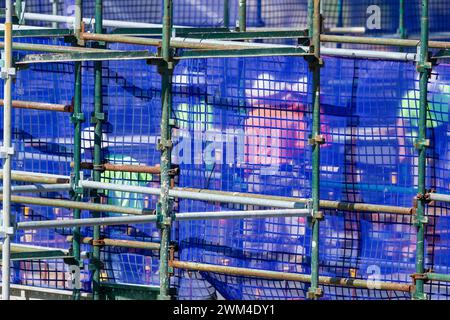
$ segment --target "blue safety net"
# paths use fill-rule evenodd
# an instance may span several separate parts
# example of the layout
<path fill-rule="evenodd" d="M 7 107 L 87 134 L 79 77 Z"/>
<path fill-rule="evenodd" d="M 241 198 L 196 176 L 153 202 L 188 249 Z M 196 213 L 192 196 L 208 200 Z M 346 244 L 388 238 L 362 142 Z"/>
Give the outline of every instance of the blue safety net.
<path fill-rule="evenodd" d="M 394 34 L 398 32 L 399 24 L 400 1 L 396 0 L 329 0 L 322 2 L 322 11 L 326 28 L 339 27 L 364 27 L 366 33 L 373 35 L 382 34 Z M 275 1 L 247 0 L 247 22 L 249 27 L 280 27 L 303 28 L 307 27 L 307 18 L 308 0 L 279 0 Z M 225 22 L 225 3 L 228 2 L 228 18 L 230 27 L 235 27 L 238 19 L 238 0 L 200 0 L 196 1 L 180 0 L 173 0 L 174 6 L 173 16 L 175 25 L 197 26 L 204 27 L 223 27 Z M 104 18 L 108 19 L 161 24 L 162 14 L 162 0 L 104 0 Z M 448 34 L 442 34 L 450 31 L 450 23 L 447 15 L 450 8 L 448 1 L 442 0 L 434 0 L 429 3 L 430 29 L 431 33 L 441 33 L 440 37 L 448 38 Z M 404 10 L 404 26 L 408 35 L 417 35 L 420 30 L 420 17 L 421 1 L 405 1 Z M 26 5 L 26 12 L 52 13 L 52 3 L 48 0 L 27 0 Z M 57 10 L 60 15 L 70 16 L 74 14 L 74 0 L 61 0 Z M 83 4 L 86 17 L 94 17 L 94 0 L 84 0 Z M 37 23 L 41 25 L 50 25 L 50 23 Z M 36 20 L 26 22 L 35 24 Z M 0 3 L 3 7 L 3 0 Z"/>
<path fill-rule="evenodd" d="M 173 78 L 173 162 L 181 171 L 174 179 L 173 186 L 305 198 L 311 197 L 311 152 L 308 140 L 311 129 L 311 73 L 303 57 L 262 57 L 255 58 L 201 59 L 184 60 L 176 66 Z M 321 199 L 355 203 L 381 204 L 412 208 L 417 191 L 418 161 L 414 143 L 417 136 L 419 91 L 415 63 L 326 57 L 321 82 L 321 129 L 326 141 L 321 150 Z M 373 289 L 346 288 L 332 284 L 324 286 L 325 299 L 411 299 L 408 292 L 377 290 L 377 281 L 411 283 L 410 275 L 415 272 L 416 234 L 412 215 L 325 209 L 320 231 L 320 275 L 373 281 Z M 310 274 L 311 230 L 308 218 L 278 218 L 176 222 L 171 239 L 179 246 L 174 259 L 183 261 L 303 274 Z M 103 63 L 103 101 L 107 117 L 102 142 L 104 160 L 112 164 L 157 166 L 159 162 L 158 144 L 161 113 L 161 80 L 156 68 L 143 61 L 115 61 Z M 70 175 L 73 158 L 73 128 L 69 113 L 13 109 L 14 170 Z M 171 284 L 177 288 L 179 299 L 214 299 L 218 294 L 228 299 L 304 299 L 309 286 L 307 283 L 225 275 L 216 273 L 176 270 Z M 449 112 L 450 90 L 450 65 L 441 64 L 433 68 L 429 83 L 427 134 L 431 144 L 427 154 L 427 188 L 446 194 L 450 192 Z M 69 63 L 36 64 L 19 71 L 13 87 L 14 100 L 55 103 L 68 105 L 72 104 L 74 88 L 74 63 Z M 107 247 L 102 248 L 102 281 L 151 285 L 159 285 L 159 253 L 154 250 Z M 450 274 L 448 205 L 434 201 L 427 206 L 426 267 L 438 273 Z M 70 289 L 69 268 L 62 260 L 14 261 L 12 277 L 15 283 L 43 287 Z M 83 112 L 82 157 L 84 162 L 92 162 L 94 84 L 93 63 L 83 63 Z M 128 10 L 116 10 L 105 2 L 106 18 L 160 23 L 160 5 L 152 2 L 128 1 Z M 15 234 L 15 243 L 69 249 L 72 229 L 26 231 Z M 159 242 L 159 231 L 153 224 L 101 228 L 102 236 L 113 239 L 147 242 Z M 174 14 L 177 24 L 219 27 L 223 22 L 223 1 L 205 1 L 205 7 L 215 14 L 206 15 L 196 10 L 197 18 L 185 7 Z M 129 192 L 103 191 L 102 202 L 123 207 L 154 210 L 158 198 Z M 73 218 L 72 210 L 14 204 L 16 221 L 67 219 Z M 265 209 L 260 207 L 177 199 L 173 206 L 177 212 L 194 212 Z M 104 171 L 101 181 L 136 186 L 159 187 L 159 175 Z M 266 8 L 271 2 L 263 2 L 263 22 L 258 20 L 256 1 L 250 1 L 250 24 L 269 26 L 297 26 L 306 21 L 294 16 L 292 25 Z M 431 299 L 448 299 L 450 292 L 447 283 L 433 282 L 425 287 Z M 305 9 L 293 12 L 295 6 L 305 6 L 306 1 L 286 1 L 274 9 L 303 14 Z M 83 291 L 91 291 L 91 273 L 86 259 L 81 279 Z M 49 13 L 52 7 L 41 8 L 45 1 L 29 1 L 30 11 Z M 14 39 L 18 41 L 48 44 L 69 45 L 53 39 Z M 125 45 L 109 45 L 110 49 L 155 51 L 151 48 Z M 39 193 L 46 198 L 70 199 L 71 195 L 67 193 Z M 386 32 L 395 32 L 397 17 L 393 16 L 385 28 Z M 366 17 L 359 0 L 354 11 L 344 11 Z M 345 17 L 343 26 L 359 26 L 363 19 L 350 23 Z M 92 237 L 92 228 L 82 228 L 82 237 Z M 325 1 L 324 10 L 335 11 L 332 1 Z M 443 19 L 435 30 L 444 31 L 447 20 Z M 235 21 L 236 10 L 230 10 L 230 21 Z M 92 171 L 84 170 L 84 178 L 91 177 Z M 82 245 L 83 252 L 91 250 L 90 246 Z M 90 217 L 91 213 L 83 211 L 81 217 Z M 435 2 L 430 9 L 438 15 Z M 16 53 L 16 59 L 23 58 L 24 53 Z M 416 18 L 419 11 L 411 9 Z M 82 201 L 90 201 L 86 194 Z M 114 216 L 106 211 L 103 216 Z"/>

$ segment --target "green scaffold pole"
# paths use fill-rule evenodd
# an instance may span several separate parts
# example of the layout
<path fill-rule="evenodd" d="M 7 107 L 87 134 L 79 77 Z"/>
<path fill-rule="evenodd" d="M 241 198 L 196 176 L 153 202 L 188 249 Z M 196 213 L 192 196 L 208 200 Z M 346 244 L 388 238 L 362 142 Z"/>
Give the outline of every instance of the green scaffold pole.
<path fill-rule="evenodd" d="M 91 119 L 94 125 L 94 148 L 93 171 L 93 180 L 101 183 L 101 175 L 103 159 L 102 146 L 102 138 L 103 122 L 105 119 L 105 115 L 103 111 L 102 84 L 103 86 L 102 69 L 102 62 L 97 60 L 94 64 L 94 79 L 95 83 L 94 90 L 94 112 Z M 93 274 L 92 285 L 94 300 L 99 300 L 100 298 L 101 246 L 97 245 L 101 236 L 100 232 L 101 230 L 100 226 L 93 226 L 93 252 L 91 264 L 91 270 Z M 96 0 L 95 5 L 95 32 L 99 34 L 103 33 L 103 0 Z M 97 189 L 94 188 L 92 196 L 94 203 L 101 203 L 101 199 Z M 97 218 L 102 214 L 98 212 L 91 212 L 92 217 Z M 100 43 L 96 43 L 97 48 Z"/>
<path fill-rule="evenodd" d="M 169 293 L 170 285 L 169 262 L 169 254 L 172 223 L 172 214 L 171 201 L 169 195 L 170 183 L 171 179 L 170 175 L 172 146 L 170 117 L 172 108 L 172 80 L 173 68 L 172 55 L 170 47 L 170 41 L 172 30 L 172 0 L 164 0 L 164 7 L 163 28 L 161 54 L 163 60 L 159 65 L 159 71 L 162 81 L 162 100 L 161 137 L 159 147 L 161 154 L 160 167 L 161 165 L 161 193 L 157 212 L 158 214 L 158 223 L 160 230 L 161 237 L 160 258 L 160 293 L 157 298 L 160 300 L 168 300 L 171 298 Z"/>
<path fill-rule="evenodd" d="M 310 141 L 312 148 L 312 202 L 313 216 L 311 222 L 312 231 L 311 250 L 311 285 L 308 294 L 308 298 L 313 299 L 317 299 L 322 296 L 322 290 L 318 287 L 319 283 L 319 222 L 322 218 L 322 214 L 320 210 L 320 144 L 324 143 L 320 131 L 320 71 L 322 64 L 320 53 L 321 14 L 320 10 L 321 0 L 310 0 L 314 3 L 308 5 L 314 9 L 308 11 L 313 14 L 309 16 L 312 34 L 312 38 L 311 43 L 314 56 L 310 63 L 310 67 L 313 76 L 312 87 L 313 100 L 312 131 Z"/>
<path fill-rule="evenodd" d="M 83 189 L 78 187 L 78 183 L 81 177 L 81 136 L 82 124 L 84 121 L 84 115 L 82 111 L 82 62 L 75 62 L 75 77 L 74 100 L 74 106 L 71 120 L 74 125 L 74 145 L 73 156 L 74 160 L 73 177 L 72 200 L 77 201 L 82 201 Z M 75 227 L 73 230 L 73 241 L 72 245 L 74 259 L 76 263 L 76 267 L 81 268 L 82 266 L 80 247 L 81 245 L 81 232 L 79 227 Z M 79 36 L 81 32 L 82 25 L 81 21 L 82 17 L 82 0 L 76 0 L 75 5 L 75 19 L 74 28 L 75 34 Z M 80 300 L 80 290 L 78 280 L 74 276 L 73 283 L 73 300 Z M 81 215 L 81 209 L 73 209 L 73 219 L 80 219 Z"/>
<path fill-rule="evenodd" d="M 426 192 L 426 152 L 428 145 L 426 130 L 426 124 L 428 100 L 428 81 L 431 70 L 431 64 L 428 60 L 429 19 L 428 16 L 428 0 L 422 0 L 421 23 L 421 38 L 419 54 L 419 61 L 417 67 L 420 77 L 419 83 L 420 87 L 419 115 L 418 124 L 419 128 L 418 139 L 415 144 L 418 151 L 418 186 L 417 207 L 415 221 L 417 229 L 416 258 L 416 275 L 420 275 L 415 280 L 415 291 L 413 295 L 414 299 L 422 300 L 426 298 L 424 291 L 424 281 L 421 276 L 424 272 L 425 246 L 424 241 L 425 227 L 427 221 L 425 211 L 427 200 L 425 196 Z"/>

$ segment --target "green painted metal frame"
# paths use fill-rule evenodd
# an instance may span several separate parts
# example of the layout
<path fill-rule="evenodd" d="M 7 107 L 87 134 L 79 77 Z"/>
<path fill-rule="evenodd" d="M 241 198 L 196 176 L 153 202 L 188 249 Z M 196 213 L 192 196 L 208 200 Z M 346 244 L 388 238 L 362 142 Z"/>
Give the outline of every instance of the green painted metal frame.
<path fill-rule="evenodd" d="M 149 60 L 153 59 L 155 60 L 160 59 L 155 55 L 147 51 L 143 50 L 141 51 L 115 51 L 83 52 L 61 53 L 39 54 L 31 54 L 27 55 L 19 61 L 16 62 L 16 65 L 24 65 L 42 63 L 50 63 L 73 62 L 96 61 L 96 62 L 118 60 Z"/>
<path fill-rule="evenodd" d="M 301 48 L 297 47 L 295 48 L 271 48 L 239 49 L 238 50 L 232 49 L 216 50 L 218 49 L 210 50 L 184 50 L 178 53 L 174 58 L 178 60 L 181 59 L 214 58 L 220 58 L 243 57 L 253 57 L 276 56 L 313 56 Z"/>
<path fill-rule="evenodd" d="M 92 114 L 91 121 L 94 125 L 94 139 L 93 180 L 99 182 L 101 181 L 101 169 L 103 161 L 102 143 L 103 129 L 103 122 L 106 121 L 106 115 L 103 108 L 103 94 L 102 90 L 103 82 L 103 74 L 102 67 L 103 65 L 101 61 L 96 61 L 94 64 L 94 113 Z M 91 269 L 93 273 L 92 281 L 93 297 L 94 300 L 100 300 L 101 262 L 101 246 L 96 245 L 101 236 L 101 230 L 100 226 L 93 226 L 93 239 L 92 254 Z M 103 0 L 95 0 L 95 32 L 100 34 L 103 33 Z M 92 202 L 100 204 L 101 202 L 101 197 L 98 190 L 92 190 Z M 102 214 L 98 212 L 91 212 L 91 216 L 94 218 L 99 218 Z M 95 46 L 100 47 L 101 43 L 96 43 Z"/>
<path fill-rule="evenodd" d="M 45 260 L 68 259 L 73 259 L 73 257 L 68 250 L 59 249 L 55 248 L 48 248 L 33 246 L 22 245 L 12 244 L 11 247 L 11 251 L 10 260 L 18 261 L 29 260 Z M 1 262 L 1 256 L 0 259 Z"/>
<path fill-rule="evenodd" d="M 323 143 L 320 131 L 320 87 L 321 81 L 320 72 L 322 65 L 322 60 L 320 54 L 320 36 L 322 24 L 322 20 L 320 10 L 321 0 L 310 0 L 313 9 L 309 16 L 310 24 L 312 28 L 311 39 L 311 48 L 314 55 L 310 62 L 310 69 L 312 73 L 312 96 L 313 105 L 312 116 L 312 132 L 309 140 L 312 147 L 312 196 L 313 216 L 311 222 L 312 233 L 311 246 L 311 285 L 308 291 L 308 297 L 311 299 L 317 299 L 321 297 L 323 292 L 319 286 L 319 230 L 320 220 L 324 218 L 320 210 L 320 144 Z"/>
<path fill-rule="evenodd" d="M 416 274 L 422 275 L 425 270 L 425 230 L 427 221 L 426 216 L 426 208 L 427 200 L 425 196 L 426 192 L 426 163 L 427 159 L 426 152 L 428 144 L 427 141 L 426 127 L 428 100 L 428 80 L 431 73 L 431 64 L 428 60 L 429 19 L 428 14 L 428 0 L 422 0 L 421 25 L 421 43 L 419 49 L 419 60 L 417 65 L 417 69 L 420 75 L 419 86 L 420 93 L 419 104 L 418 139 L 415 144 L 418 151 L 418 197 L 415 224 L 417 228 L 416 255 Z M 415 299 L 422 300 L 426 299 L 424 291 L 424 280 L 419 277 L 415 281 L 415 289 L 413 297 Z"/>
<path fill-rule="evenodd" d="M 170 172 L 171 166 L 172 139 L 170 119 L 172 112 L 172 77 L 174 66 L 172 59 L 172 51 L 170 45 L 172 30 L 172 16 L 173 0 L 164 0 L 164 10 L 161 55 L 163 60 L 158 66 L 158 70 L 161 76 L 162 87 L 161 94 L 162 109 L 161 124 L 161 139 L 158 147 L 161 152 L 160 164 L 161 168 L 161 175 L 160 180 L 161 186 L 161 190 L 157 213 L 158 217 L 158 224 L 161 235 L 160 260 L 159 272 L 160 274 L 160 292 L 158 296 L 158 300 L 170 300 L 170 271 L 169 267 L 171 232 L 173 220 L 172 217 L 172 204 L 169 195 L 171 180 Z"/>
<path fill-rule="evenodd" d="M 71 120 L 74 125 L 74 147 L 73 156 L 74 166 L 72 174 L 73 176 L 73 189 L 71 193 L 73 201 L 80 202 L 82 201 L 83 190 L 77 187 L 81 177 L 81 151 L 82 147 L 81 143 L 82 125 L 85 120 L 82 110 L 82 62 L 75 62 L 75 77 L 74 100 L 74 104 L 73 113 L 71 117 Z M 77 227 L 73 229 L 73 240 L 72 247 L 74 259 L 74 263 L 79 267 L 82 268 L 83 264 L 81 257 L 81 228 Z M 83 0 L 76 0 L 75 2 L 76 10 L 78 13 L 77 17 L 82 18 L 82 10 Z M 73 300 L 80 300 L 80 289 L 73 285 Z M 81 219 L 81 209 L 73 209 L 73 219 Z M 81 29 L 74 31 L 77 36 L 79 36 Z M 79 28 L 81 28 L 81 21 L 79 21 Z"/>
<path fill-rule="evenodd" d="M 397 33 L 401 39 L 405 39 L 408 37 L 407 32 L 407 30 L 405 24 L 405 0 L 399 0 L 399 25 Z"/>
<path fill-rule="evenodd" d="M 300 48 L 274 48 L 240 49 L 183 50 L 178 56 L 174 56 L 174 52 L 170 45 L 170 35 L 185 36 L 202 39 L 240 40 L 270 38 L 305 38 L 305 31 L 288 31 L 284 30 L 262 31 L 247 31 L 246 18 L 246 0 L 239 0 L 239 32 L 234 32 L 229 29 L 229 13 L 228 6 L 224 6 L 224 28 L 203 29 L 199 28 L 172 28 L 172 0 L 164 0 L 164 16 L 162 28 L 130 29 L 114 29 L 112 34 L 135 34 L 154 35 L 162 33 L 161 54 L 159 58 L 153 55 L 146 56 L 147 51 L 119 52 L 79 47 L 49 46 L 45 45 L 14 44 L 14 49 L 58 53 L 64 57 L 59 60 L 53 55 L 29 55 L 28 57 L 40 57 L 41 62 L 75 61 L 75 79 L 74 108 L 72 118 L 74 125 L 74 141 L 73 200 L 80 201 L 82 191 L 76 187 L 80 178 L 81 162 L 81 124 L 84 120 L 81 108 L 81 84 L 82 61 L 95 60 L 95 113 L 96 135 L 101 137 L 101 122 L 98 118 L 102 118 L 101 83 L 101 61 L 108 60 L 148 59 L 156 60 L 162 80 L 162 100 L 161 141 L 159 146 L 161 150 L 161 194 L 158 213 L 161 232 L 160 258 L 160 269 L 161 283 L 158 299 L 171 299 L 169 255 L 172 218 L 171 202 L 169 197 L 170 181 L 171 128 L 170 124 L 171 98 L 171 77 L 176 59 L 216 57 L 233 57 L 287 55 L 305 56 L 309 60 L 313 77 L 313 125 L 311 138 L 313 159 L 312 192 L 313 196 L 312 243 L 311 269 L 309 297 L 315 299 L 320 297 L 321 291 L 317 284 L 322 283 L 319 273 L 319 222 L 322 217 L 320 209 L 325 203 L 319 199 L 320 181 L 320 145 L 322 141 L 320 133 L 320 70 L 321 66 L 320 49 L 321 41 L 344 43 L 372 43 L 410 47 L 418 44 L 420 51 L 420 59 L 417 65 L 420 79 L 419 135 L 416 145 L 418 152 L 419 166 L 417 209 L 413 210 L 417 232 L 417 245 L 414 299 L 425 299 L 424 282 L 428 280 L 441 281 L 450 281 L 450 276 L 424 272 L 424 233 L 427 220 L 425 210 L 427 203 L 426 194 L 426 150 L 427 146 L 426 127 L 427 85 L 431 67 L 430 59 L 442 59 L 449 58 L 450 43 L 429 41 L 428 0 L 422 0 L 421 29 L 421 41 L 404 39 L 408 36 L 404 27 L 404 0 L 400 0 L 399 34 L 401 39 L 376 40 L 360 37 L 330 36 L 321 36 L 320 0 L 308 0 L 308 35 L 311 40 L 311 55 Z M 81 23 L 78 30 L 59 29 L 27 30 L 14 31 L 15 37 L 37 37 L 41 36 L 73 38 L 74 35 L 78 37 L 78 44 L 82 44 L 81 33 Z M 73 258 L 80 265 L 80 238 L 79 229 L 75 228 L 73 232 Z M 96 0 L 96 21 L 102 21 L 102 0 Z M 101 162 L 99 139 L 96 139 L 96 151 L 94 157 L 94 164 Z M 428 57 L 428 47 L 444 49 L 433 57 Z M 103 31 L 100 22 L 95 31 L 100 35 Z M 74 218 L 80 217 L 80 209 L 74 209 Z M 98 285 L 93 294 L 99 298 L 100 292 Z M 18 64 L 31 63 L 31 59 L 18 62 Z M 82 0 L 76 0 L 76 5 L 81 8 Z M 342 24 L 342 12 L 340 12 L 338 24 Z M 79 298 L 79 292 L 74 289 L 74 297 Z M 100 235 L 96 232 L 93 239 Z M 224 0 L 224 4 L 228 4 L 228 0 Z"/>
<path fill-rule="evenodd" d="M 35 29 L 13 30 L 13 37 L 19 38 L 22 37 L 69 37 L 74 35 L 73 29 L 69 29 L 59 28 L 57 29 Z M 4 37 L 4 31 L 0 29 L 0 38 Z"/>
<path fill-rule="evenodd" d="M 426 273 L 425 276 L 426 280 L 435 281 L 446 282 L 450 282 L 450 275 L 446 274 L 442 274 L 429 272 L 430 273 Z"/>
<path fill-rule="evenodd" d="M 209 30 L 205 32 L 186 32 L 176 35 L 180 37 L 184 36 L 190 38 L 208 39 L 223 40 L 250 40 L 267 39 L 300 38 L 305 40 L 309 39 L 307 30 L 284 30 L 262 31 L 247 31 L 243 32 L 239 31 L 235 32 L 230 31 L 220 32 L 213 32 Z"/>
<path fill-rule="evenodd" d="M 102 299 L 107 300 L 156 300 L 160 292 L 160 287 L 154 286 L 132 285 L 127 284 L 111 283 L 101 283 L 100 288 L 100 294 Z M 169 295 L 172 297 L 176 296 L 176 291 L 173 287 L 169 291 Z"/>

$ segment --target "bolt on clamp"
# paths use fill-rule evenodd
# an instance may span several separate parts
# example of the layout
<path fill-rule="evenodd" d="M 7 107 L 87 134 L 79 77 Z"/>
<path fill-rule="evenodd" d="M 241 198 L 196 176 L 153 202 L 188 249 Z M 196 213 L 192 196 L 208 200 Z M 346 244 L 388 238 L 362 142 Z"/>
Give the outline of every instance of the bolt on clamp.
<path fill-rule="evenodd" d="M 0 146 L 0 158 L 5 159 L 9 156 L 13 156 L 15 154 L 15 150 L 14 147 L 6 147 L 2 146 L 1 148 Z"/>
<path fill-rule="evenodd" d="M 2 67 L 1 70 L 1 79 L 5 80 L 9 78 L 14 78 L 16 75 L 16 69 L 14 68 L 10 68 Z"/>

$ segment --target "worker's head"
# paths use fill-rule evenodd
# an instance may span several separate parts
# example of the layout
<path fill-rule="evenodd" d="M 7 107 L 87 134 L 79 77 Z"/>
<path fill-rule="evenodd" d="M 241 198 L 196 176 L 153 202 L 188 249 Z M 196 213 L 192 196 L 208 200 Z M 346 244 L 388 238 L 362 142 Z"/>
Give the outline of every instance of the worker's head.
<path fill-rule="evenodd" d="M 307 96 L 308 86 L 308 80 L 307 76 L 303 76 L 295 81 L 285 81 L 277 80 L 271 73 L 262 73 L 253 81 L 251 87 L 245 90 L 247 100 L 249 104 L 254 106 L 257 105 L 261 106 L 268 105 L 273 105 L 288 104 L 294 102 L 294 101 L 299 102 L 299 96 Z"/>

